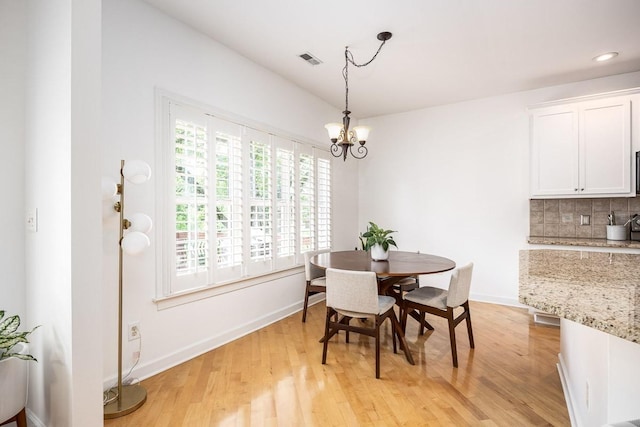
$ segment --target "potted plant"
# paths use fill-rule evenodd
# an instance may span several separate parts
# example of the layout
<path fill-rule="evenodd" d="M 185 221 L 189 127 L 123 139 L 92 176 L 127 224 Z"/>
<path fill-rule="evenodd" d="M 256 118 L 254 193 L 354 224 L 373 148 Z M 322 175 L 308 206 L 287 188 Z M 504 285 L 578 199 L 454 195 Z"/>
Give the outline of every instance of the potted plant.
<path fill-rule="evenodd" d="M 27 337 L 38 327 L 33 328 L 31 331 L 25 331 L 19 332 L 17 330 L 20 325 L 20 318 L 18 315 L 10 316 L 3 320 L 5 314 L 5 310 L 0 310 L 0 361 L 13 357 L 24 360 L 30 360 L 37 361 L 32 355 L 23 353 L 19 351 L 14 351 L 15 347 L 20 343 L 28 343 Z"/>
<path fill-rule="evenodd" d="M 29 331 L 18 331 L 21 319 L 16 315 L 4 318 L 5 311 L 0 310 L 0 397 L 0 423 L 15 421 L 18 426 L 26 426 L 26 414 L 25 409 L 27 397 L 28 371 L 28 366 L 25 361 L 36 360 L 32 355 L 28 354 L 28 337 L 36 328 Z"/>
<path fill-rule="evenodd" d="M 366 232 L 360 234 L 360 238 L 363 250 L 371 251 L 371 256 L 374 261 L 388 260 L 388 251 L 390 246 L 398 247 L 390 234 L 397 231 L 392 230 L 387 230 L 380 227 L 373 222 L 369 222 Z"/>

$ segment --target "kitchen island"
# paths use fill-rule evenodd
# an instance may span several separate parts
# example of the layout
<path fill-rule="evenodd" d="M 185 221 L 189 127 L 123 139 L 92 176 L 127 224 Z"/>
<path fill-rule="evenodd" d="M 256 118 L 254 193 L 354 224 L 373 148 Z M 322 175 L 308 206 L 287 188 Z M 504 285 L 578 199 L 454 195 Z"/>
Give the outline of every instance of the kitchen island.
<path fill-rule="evenodd" d="M 541 249 L 520 251 L 519 302 L 561 317 L 561 347 L 558 366 L 572 423 L 578 426 L 599 426 L 608 423 L 640 418 L 640 396 L 637 392 L 637 385 L 640 381 L 640 272 L 640 254 Z"/>

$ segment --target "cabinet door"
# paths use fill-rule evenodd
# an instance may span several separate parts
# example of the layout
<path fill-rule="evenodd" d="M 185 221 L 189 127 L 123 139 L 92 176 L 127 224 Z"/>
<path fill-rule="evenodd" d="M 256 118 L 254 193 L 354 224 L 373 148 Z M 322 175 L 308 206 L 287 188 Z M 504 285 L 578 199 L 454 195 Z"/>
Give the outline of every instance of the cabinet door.
<path fill-rule="evenodd" d="M 582 194 L 616 194 L 629 193 L 631 189 L 631 136 L 630 132 L 631 112 L 631 102 L 629 97 L 617 97 L 580 104 L 580 188 Z"/>
<path fill-rule="evenodd" d="M 578 194 L 579 185 L 578 158 L 579 151 L 578 144 L 578 109 L 573 105 L 565 105 L 536 110 L 532 113 L 531 176 L 531 192 L 533 196 L 566 195 Z"/>

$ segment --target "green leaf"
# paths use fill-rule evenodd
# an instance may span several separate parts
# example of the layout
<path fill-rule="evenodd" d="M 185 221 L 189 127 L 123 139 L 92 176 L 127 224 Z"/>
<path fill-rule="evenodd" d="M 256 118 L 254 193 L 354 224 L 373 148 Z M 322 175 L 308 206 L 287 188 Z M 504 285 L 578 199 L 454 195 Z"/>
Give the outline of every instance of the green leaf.
<path fill-rule="evenodd" d="M 28 344 L 27 336 L 35 330 L 38 326 L 29 331 L 17 331 L 20 324 L 20 319 L 18 315 L 15 315 L 2 320 L 6 311 L 2 310 L 0 312 L 0 339 L 0 360 L 15 357 L 24 360 L 36 360 L 33 356 L 29 355 L 15 353 L 10 350 L 17 344 L 23 342 Z"/>
<path fill-rule="evenodd" d="M 0 335 L 10 334 L 16 331 L 20 324 L 20 319 L 18 315 L 13 316 L 9 317 L 0 323 Z"/>
<path fill-rule="evenodd" d="M 26 333 L 22 333 L 22 334 L 13 335 L 5 337 L 3 337 L 0 341 L 0 348 L 5 349 L 10 349 L 17 344 L 21 342 L 29 343 L 28 342 L 26 338 Z"/>
<path fill-rule="evenodd" d="M 11 357 L 14 357 L 22 360 L 35 361 L 37 362 L 37 359 L 31 355 L 27 354 L 13 353 L 2 353 L 0 357 L 0 360 L 7 359 Z"/>

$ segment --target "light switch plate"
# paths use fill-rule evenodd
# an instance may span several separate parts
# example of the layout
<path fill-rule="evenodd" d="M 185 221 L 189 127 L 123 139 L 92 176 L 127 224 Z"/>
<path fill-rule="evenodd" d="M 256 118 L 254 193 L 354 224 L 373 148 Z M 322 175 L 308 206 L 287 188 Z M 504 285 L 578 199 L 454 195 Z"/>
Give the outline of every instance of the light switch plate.
<path fill-rule="evenodd" d="M 37 208 L 27 208 L 25 214 L 25 226 L 27 231 L 36 232 L 38 231 L 38 225 Z"/>
<path fill-rule="evenodd" d="M 590 215 L 580 215 L 580 225 L 590 225 Z"/>

